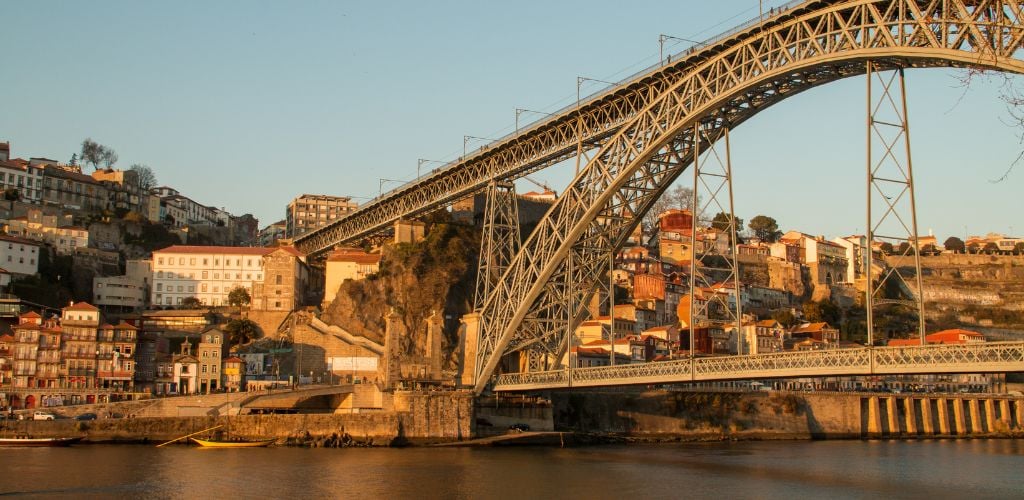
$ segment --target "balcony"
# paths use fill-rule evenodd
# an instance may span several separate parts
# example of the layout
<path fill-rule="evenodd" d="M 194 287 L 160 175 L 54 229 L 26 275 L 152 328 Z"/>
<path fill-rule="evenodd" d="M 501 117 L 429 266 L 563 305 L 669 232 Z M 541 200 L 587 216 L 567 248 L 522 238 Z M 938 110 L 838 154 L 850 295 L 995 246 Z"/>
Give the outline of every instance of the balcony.
<path fill-rule="evenodd" d="M 131 379 L 134 374 L 130 371 L 99 371 L 97 374 L 97 378 L 104 379 Z"/>

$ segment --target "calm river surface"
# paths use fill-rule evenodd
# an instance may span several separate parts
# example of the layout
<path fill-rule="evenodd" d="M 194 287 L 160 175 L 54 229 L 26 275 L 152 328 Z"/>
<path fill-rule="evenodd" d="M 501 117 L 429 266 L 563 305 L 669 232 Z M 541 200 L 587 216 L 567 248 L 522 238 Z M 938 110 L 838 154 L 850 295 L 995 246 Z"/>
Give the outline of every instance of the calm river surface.
<path fill-rule="evenodd" d="M 202 450 L 193 448 L 125 445 L 81 445 L 69 448 L 0 449 L 0 495 L 89 498 L 133 497 L 178 498 L 715 498 L 820 498 L 830 500 L 844 498 L 1024 498 L 1024 440 L 743 442 L 733 443 L 590 447 L 570 449 L 546 448 L 511 448 L 307 449 L 291 448 Z"/>

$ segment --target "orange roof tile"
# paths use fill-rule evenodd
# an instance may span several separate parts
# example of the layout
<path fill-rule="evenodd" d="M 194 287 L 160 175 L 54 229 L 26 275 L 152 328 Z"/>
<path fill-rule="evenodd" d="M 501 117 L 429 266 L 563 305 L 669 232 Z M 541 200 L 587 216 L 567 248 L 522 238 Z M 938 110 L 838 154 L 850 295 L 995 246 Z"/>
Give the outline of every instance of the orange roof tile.
<path fill-rule="evenodd" d="M 98 311 L 98 308 L 86 302 L 85 301 L 75 303 L 70 306 L 62 309 L 68 311 Z"/>

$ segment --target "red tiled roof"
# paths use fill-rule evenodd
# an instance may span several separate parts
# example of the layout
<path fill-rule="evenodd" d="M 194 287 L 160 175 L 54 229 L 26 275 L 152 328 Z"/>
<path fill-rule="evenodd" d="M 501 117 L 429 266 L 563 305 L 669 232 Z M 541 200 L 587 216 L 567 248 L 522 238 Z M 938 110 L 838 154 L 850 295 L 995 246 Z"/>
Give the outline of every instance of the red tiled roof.
<path fill-rule="evenodd" d="M 14 243 L 25 244 L 34 246 L 39 247 L 43 244 L 35 241 L 17 237 L 6 235 L 0 235 L 0 241 L 6 241 Z"/>
<path fill-rule="evenodd" d="M 152 253 L 200 254 L 213 254 L 224 253 L 259 256 L 263 256 L 275 251 L 280 247 L 243 247 L 221 246 L 201 246 L 173 245 L 164 249 L 156 250 Z"/>
<path fill-rule="evenodd" d="M 373 254 L 354 249 L 339 249 L 331 253 L 327 260 L 329 262 L 353 262 L 359 264 L 379 264 L 381 258 L 381 254 Z"/>
<path fill-rule="evenodd" d="M 33 319 L 37 318 L 41 318 L 43 317 L 34 311 L 30 311 L 19 316 L 22 318 L 28 318 Z"/>
<path fill-rule="evenodd" d="M 98 311 L 98 308 L 86 302 L 82 301 L 83 302 L 78 302 L 70 306 L 62 309 L 65 311 Z"/>
<path fill-rule="evenodd" d="M 225 363 L 244 363 L 244 360 L 234 356 L 233 356 L 226 358 L 222 361 Z"/>
<path fill-rule="evenodd" d="M 0 342 L 12 342 L 15 340 L 14 339 L 13 335 L 9 334 L 2 334 L 4 335 L 0 335 Z"/>

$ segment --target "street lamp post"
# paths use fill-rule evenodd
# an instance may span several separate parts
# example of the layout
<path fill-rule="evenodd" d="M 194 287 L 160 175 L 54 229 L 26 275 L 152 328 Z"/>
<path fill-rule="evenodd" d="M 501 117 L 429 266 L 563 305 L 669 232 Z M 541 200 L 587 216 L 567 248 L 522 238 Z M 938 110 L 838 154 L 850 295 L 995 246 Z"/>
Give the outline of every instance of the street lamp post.
<path fill-rule="evenodd" d="M 378 197 L 382 196 L 383 190 L 382 192 L 383 185 L 387 182 L 395 182 L 400 183 L 404 181 L 399 180 L 383 178 L 379 178 L 379 192 Z"/>
<path fill-rule="evenodd" d="M 419 158 L 417 161 L 417 180 L 420 176 L 421 168 L 423 164 L 430 163 L 435 163 L 444 164 L 444 162 L 434 160 Z"/>
<path fill-rule="evenodd" d="M 658 40 L 659 46 L 659 65 L 664 65 L 666 62 L 664 55 L 664 45 L 667 40 L 676 40 L 690 43 L 696 45 L 707 45 L 706 42 L 697 41 L 693 40 L 669 35 L 663 34 L 659 34 Z"/>
<path fill-rule="evenodd" d="M 544 113 L 543 111 L 525 110 L 521 108 L 515 108 L 515 133 L 519 133 L 519 115 L 522 115 L 524 113 L 535 113 L 539 115 L 543 115 L 551 117 L 555 116 L 550 113 Z"/>
<path fill-rule="evenodd" d="M 497 139 L 467 135 L 464 135 L 463 152 L 463 157 L 464 159 L 467 153 L 467 145 L 470 140 L 489 141 L 496 141 Z"/>

